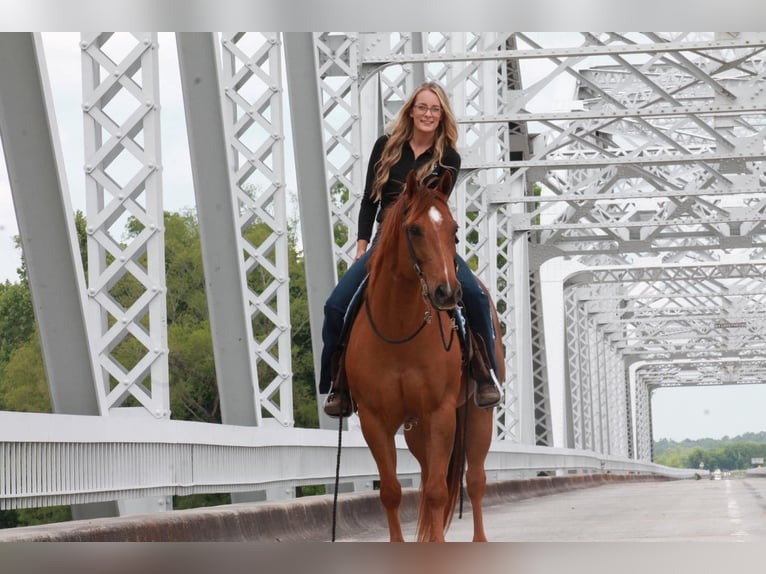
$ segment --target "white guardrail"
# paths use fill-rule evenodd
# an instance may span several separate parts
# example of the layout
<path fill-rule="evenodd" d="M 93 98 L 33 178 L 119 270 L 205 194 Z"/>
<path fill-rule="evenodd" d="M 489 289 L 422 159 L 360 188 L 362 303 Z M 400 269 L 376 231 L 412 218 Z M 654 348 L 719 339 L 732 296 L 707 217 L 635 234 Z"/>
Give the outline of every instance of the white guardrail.
<path fill-rule="evenodd" d="M 9 412 L 0 411 L 0 509 L 63 505 L 163 496 L 219 492 L 245 492 L 277 488 L 290 489 L 300 485 L 332 484 L 336 478 L 338 431 L 263 426 L 259 428 L 176 421 Z M 676 469 L 645 462 L 600 455 L 591 451 L 531 446 L 494 441 L 486 463 L 488 481 L 531 477 L 542 471 L 578 472 L 649 473 L 678 478 L 694 477 L 694 470 Z M 377 469 L 360 431 L 343 431 L 340 473 L 342 482 L 362 482 L 377 479 Z M 398 471 L 401 478 L 410 478 L 419 485 L 419 466 L 407 449 L 403 436 L 397 436 Z"/>

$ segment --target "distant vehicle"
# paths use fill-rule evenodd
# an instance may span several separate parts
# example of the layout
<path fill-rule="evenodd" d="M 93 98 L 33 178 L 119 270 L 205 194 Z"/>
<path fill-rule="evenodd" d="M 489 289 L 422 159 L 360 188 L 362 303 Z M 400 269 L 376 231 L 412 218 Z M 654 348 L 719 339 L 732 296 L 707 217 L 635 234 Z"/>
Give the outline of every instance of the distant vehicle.
<path fill-rule="evenodd" d="M 722 476 L 722 473 L 720 469 L 717 469 L 712 472 L 712 477 L 711 475 L 712 480 L 721 480 Z"/>

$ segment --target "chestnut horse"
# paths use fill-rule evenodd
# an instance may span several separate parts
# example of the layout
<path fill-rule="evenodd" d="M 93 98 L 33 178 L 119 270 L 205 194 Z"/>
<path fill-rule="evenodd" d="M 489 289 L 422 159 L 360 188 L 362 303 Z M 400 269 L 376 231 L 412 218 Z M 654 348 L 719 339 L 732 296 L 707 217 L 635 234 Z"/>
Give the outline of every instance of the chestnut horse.
<path fill-rule="evenodd" d="M 349 388 L 357 407 L 363 434 L 377 465 L 380 479 L 380 498 L 387 516 L 391 541 L 403 541 L 399 512 L 402 493 L 396 470 L 395 433 L 404 424 L 406 444 L 421 466 L 421 482 L 417 532 L 418 541 L 443 541 L 455 510 L 465 461 L 467 491 L 472 505 L 474 524 L 474 541 L 486 541 L 481 505 L 486 486 L 484 463 L 493 435 L 493 409 L 478 409 L 472 399 L 466 400 L 466 384 L 471 392 L 475 386 L 463 376 L 461 350 L 448 311 L 453 310 L 461 298 L 461 287 L 456 277 L 455 262 L 457 225 L 446 202 L 452 181 L 448 171 L 433 189 L 420 186 L 411 172 L 397 202 L 387 211 L 380 237 L 368 263 L 369 277 L 366 298 L 353 324 L 344 361 Z M 503 381 L 505 372 L 500 337 L 496 337 L 496 347 Z M 496 334 L 501 331 L 493 306 Z"/>

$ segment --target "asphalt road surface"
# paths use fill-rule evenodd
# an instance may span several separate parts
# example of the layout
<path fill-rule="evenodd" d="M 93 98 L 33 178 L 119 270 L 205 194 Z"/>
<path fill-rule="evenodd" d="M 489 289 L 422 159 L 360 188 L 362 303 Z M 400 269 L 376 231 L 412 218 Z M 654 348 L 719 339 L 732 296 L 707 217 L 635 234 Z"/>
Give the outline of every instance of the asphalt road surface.
<path fill-rule="evenodd" d="M 503 542 L 637 542 L 700 542 L 715 541 L 762 542 L 766 540 L 766 477 L 717 479 L 687 480 L 660 482 L 643 482 L 614 484 L 527 499 L 512 503 L 485 507 L 485 530 L 490 541 Z M 469 504 L 467 500 L 462 520 L 456 514 L 447 536 L 447 541 L 470 541 L 472 537 L 472 523 Z M 388 540 L 388 528 L 377 528 L 339 539 L 343 541 L 371 542 Z M 403 527 L 406 540 L 414 540 L 415 523 L 405 523 Z"/>

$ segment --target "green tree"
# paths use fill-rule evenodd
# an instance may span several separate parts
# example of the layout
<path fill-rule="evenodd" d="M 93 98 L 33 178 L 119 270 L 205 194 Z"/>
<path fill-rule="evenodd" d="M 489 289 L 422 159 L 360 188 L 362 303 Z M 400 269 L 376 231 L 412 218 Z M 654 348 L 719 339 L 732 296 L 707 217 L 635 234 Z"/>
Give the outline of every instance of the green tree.
<path fill-rule="evenodd" d="M 32 301 L 27 276 L 26 262 L 22 256 L 22 265 L 17 271 L 20 282 L 0 284 L 0 409 L 5 410 L 29 412 L 51 412 L 50 400 L 42 360 L 39 337 L 37 333 Z M 21 248 L 20 238 L 15 238 L 17 248 Z"/>
<path fill-rule="evenodd" d="M 289 243 L 290 303 L 291 326 L 294 418 L 296 426 L 306 428 L 318 428 L 319 424 L 315 385 L 315 378 L 309 316 L 308 297 L 307 286 L 303 254 L 298 251 L 296 235 L 294 231 L 290 234 Z"/>
<path fill-rule="evenodd" d="M 52 410 L 46 375 L 43 364 L 39 338 L 36 331 L 33 336 L 21 344 L 12 352 L 9 360 L 0 373 L 0 408 L 11 411 L 24 412 L 39 412 L 50 413 Z"/>
<path fill-rule="evenodd" d="M 30 291 L 25 277 L 20 283 L 11 283 L 7 281 L 0 285 L 0 371 L 15 349 L 28 341 L 34 335 L 35 323 Z"/>
<path fill-rule="evenodd" d="M 204 280 L 198 222 L 193 212 L 165 213 L 166 296 L 170 382 L 170 400 L 173 419 L 220 422 L 221 417 Z M 26 264 L 22 256 L 18 283 L 0 283 L 0 409 L 33 412 L 51 412 L 51 406 L 30 293 L 26 277 Z M 296 426 L 316 429 L 318 421 L 305 269 L 294 224 L 288 235 L 289 288 L 292 347 L 294 414 Z M 0 528 L 68 520 L 70 515 L 67 507 L 0 512 Z M 111 296 L 126 309 L 143 293 L 144 287 L 127 273 L 110 290 Z M 245 231 L 246 239 L 264 251 L 274 264 L 276 255 L 270 250 L 271 230 L 262 223 L 256 223 Z M 142 356 L 144 349 L 135 339 L 129 339 L 113 350 L 114 357 L 129 368 Z M 177 498 L 179 507 L 226 503 L 228 494 Z M 262 268 L 256 268 L 248 277 L 250 289 L 263 294 L 273 277 Z M 81 253 L 85 258 L 87 239 L 85 217 L 78 211 L 74 221 Z M 127 226 L 127 238 L 135 237 L 143 230 L 138 220 L 130 219 Z M 266 316 L 256 316 L 253 326 L 256 332 L 270 328 Z M 259 375 L 266 381 L 269 368 L 261 364 Z M 145 255 L 136 262 L 146 268 Z M 87 274 L 87 261 L 83 260 Z"/>
<path fill-rule="evenodd" d="M 736 437 L 724 437 L 720 439 L 711 439 L 685 440 L 679 443 L 665 439 L 655 442 L 654 457 L 655 462 L 668 466 L 683 468 L 697 468 L 702 461 L 706 470 L 713 470 L 717 468 L 724 470 L 737 470 L 746 469 L 752 466 L 751 459 L 757 457 L 766 457 L 766 432 L 749 433 Z"/>

